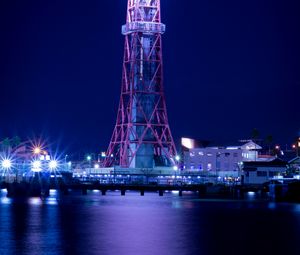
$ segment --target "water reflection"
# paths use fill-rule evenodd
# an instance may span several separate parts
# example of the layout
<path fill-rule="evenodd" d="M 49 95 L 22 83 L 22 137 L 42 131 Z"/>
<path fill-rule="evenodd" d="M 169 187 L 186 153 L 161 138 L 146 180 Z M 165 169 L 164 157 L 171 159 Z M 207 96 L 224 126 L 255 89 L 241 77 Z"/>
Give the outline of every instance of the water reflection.
<path fill-rule="evenodd" d="M 219 200 L 215 199 L 199 199 L 192 194 L 186 194 L 182 197 L 170 192 L 166 193 L 164 197 L 159 197 L 157 193 L 146 193 L 144 197 L 135 192 L 128 192 L 125 197 L 121 197 L 119 192 L 108 192 L 106 197 L 97 192 L 89 192 L 88 196 L 83 196 L 78 192 L 71 195 L 62 197 L 56 192 L 50 192 L 50 197 L 46 199 L 34 198 L 19 200 L 7 198 L 1 194 L 0 211 L 0 235 L 1 241 L 0 254 L 126 254 L 181 254 L 279 254 L 298 254 L 299 250 L 297 244 L 300 240 L 300 208 L 298 204 L 283 204 L 255 201 Z"/>

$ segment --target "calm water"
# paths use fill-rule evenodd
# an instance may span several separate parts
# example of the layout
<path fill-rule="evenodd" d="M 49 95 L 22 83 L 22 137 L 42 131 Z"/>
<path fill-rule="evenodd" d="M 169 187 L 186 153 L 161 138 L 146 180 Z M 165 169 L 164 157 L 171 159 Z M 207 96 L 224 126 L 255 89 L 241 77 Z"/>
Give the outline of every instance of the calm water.
<path fill-rule="evenodd" d="M 42 201 L 38 198 L 33 198 L 21 201 L 17 201 L 6 198 L 4 191 L 0 192 L 0 254 L 109 254 L 171 254 L 175 255 L 194 254 L 300 254 L 300 204 L 278 204 L 251 200 L 245 201 L 200 200 L 191 194 L 185 194 L 181 199 L 177 194 L 167 193 L 163 198 L 153 193 L 146 193 L 144 197 L 140 197 L 138 193 L 126 193 L 126 197 L 121 197 L 119 193 L 110 193 L 102 197 L 100 193 L 92 192 L 85 196 L 76 193 L 65 196 L 61 201 L 53 191 L 49 199 Z"/>

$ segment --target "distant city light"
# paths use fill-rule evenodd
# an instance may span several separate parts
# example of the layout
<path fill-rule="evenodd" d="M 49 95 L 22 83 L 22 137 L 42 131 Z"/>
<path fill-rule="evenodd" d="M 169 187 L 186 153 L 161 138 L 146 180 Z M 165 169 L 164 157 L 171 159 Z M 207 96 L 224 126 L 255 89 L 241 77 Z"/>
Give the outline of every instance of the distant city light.
<path fill-rule="evenodd" d="M 53 170 L 57 169 L 58 165 L 58 162 L 55 160 L 51 160 L 49 163 L 49 167 L 52 171 Z"/>
<path fill-rule="evenodd" d="M 99 164 L 95 164 L 94 167 L 95 169 L 99 169 L 100 165 L 99 167 Z"/>
<path fill-rule="evenodd" d="M 277 144 L 275 147 L 276 150 L 279 150 L 280 148 L 279 144 L 278 146 Z"/>
<path fill-rule="evenodd" d="M 296 149 L 297 146 L 294 144 L 292 146 L 293 149 Z"/>
<path fill-rule="evenodd" d="M 178 166 L 174 166 L 173 169 L 173 170 L 177 171 L 178 170 Z"/>
<path fill-rule="evenodd" d="M 91 156 L 87 156 L 86 160 L 87 159 L 89 162 L 91 160 Z"/>
<path fill-rule="evenodd" d="M 37 160 L 35 161 L 33 161 L 32 164 L 32 171 L 36 172 L 40 172 L 42 170 L 41 167 L 42 166 L 41 161 Z"/>
<path fill-rule="evenodd" d="M 106 153 L 105 152 L 101 152 L 101 157 L 104 158 L 106 157 Z"/>
<path fill-rule="evenodd" d="M 180 156 L 178 155 L 176 155 L 175 158 L 176 161 L 180 161 Z"/>
<path fill-rule="evenodd" d="M 6 169 L 10 169 L 12 167 L 12 163 L 10 159 L 4 159 L 1 164 L 2 168 L 8 170 Z"/>

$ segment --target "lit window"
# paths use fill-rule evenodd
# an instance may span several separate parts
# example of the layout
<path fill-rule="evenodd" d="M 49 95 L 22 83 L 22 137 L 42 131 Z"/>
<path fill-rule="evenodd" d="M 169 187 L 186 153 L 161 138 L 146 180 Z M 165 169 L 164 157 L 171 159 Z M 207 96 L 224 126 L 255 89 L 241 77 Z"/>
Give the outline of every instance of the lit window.
<path fill-rule="evenodd" d="M 207 166 L 207 170 L 210 171 L 212 170 L 212 163 L 208 163 Z"/>
<path fill-rule="evenodd" d="M 201 156 L 204 156 L 204 152 L 200 151 L 198 154 Z"/>

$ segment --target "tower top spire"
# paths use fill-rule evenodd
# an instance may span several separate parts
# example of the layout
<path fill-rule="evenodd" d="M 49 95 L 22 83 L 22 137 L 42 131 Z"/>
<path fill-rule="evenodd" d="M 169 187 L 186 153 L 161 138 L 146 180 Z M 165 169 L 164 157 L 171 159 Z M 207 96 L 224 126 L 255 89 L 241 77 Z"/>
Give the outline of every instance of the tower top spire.
<path fill-rule="evenodd" d="M 125 35 L 135 32 L 141 32 L 146 34 L 149 33 L 158 33 L 162 34 L 165 32 L 166 26 L 161 23 L 161 19 L 160 0 L 129 0 L 127 10 L 127 17 L 126 24 L 122 28 L 122 33 Z"/>
<path fill-rule="evenodd" d="M 128 1 L 127 14 L 127 23 L 140 21 L 151 22 L 160 23 L 161 21 L 160 0 L 130 0 Z"/>

